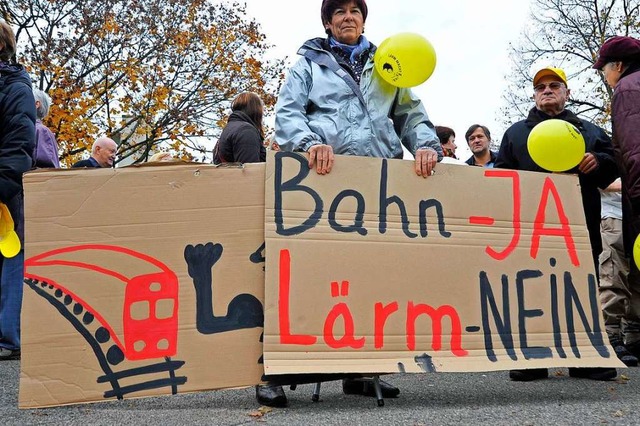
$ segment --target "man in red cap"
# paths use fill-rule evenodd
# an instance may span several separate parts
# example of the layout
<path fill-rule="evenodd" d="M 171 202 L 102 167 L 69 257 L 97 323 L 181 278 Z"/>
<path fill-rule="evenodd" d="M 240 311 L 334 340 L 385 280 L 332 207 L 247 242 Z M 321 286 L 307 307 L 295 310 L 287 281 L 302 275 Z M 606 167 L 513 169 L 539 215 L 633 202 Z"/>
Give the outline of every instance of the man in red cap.
<path fill-rule="evenodd" d="M 599 188 L 605 189 L 617 178 L 618 174 L 610 139 L 603 129 L 578 117 L 565 107 L 570 95 L 566 74 L 561 68 L 548 67 L 538 71 L 533 78 L 533 86 L 535 106 L 530 110 L 526 119 L 512 125 L 504 134 L 494 167 L 542 172 L 550 172 L 541 167 L 531 158 L 527 146 L 528 137 L 534 127 L 541 122 L 551 119 L 558 119 L 571 123 L 579 129 L 585 140 L 586 152 L 578 166 L 567 172 L 578 174 L 583 204 L 595 269 L 598 270 L 598 258 L 602 249 L 600 229 L 601 213 L 601 202 Z M 569 368 L 570 377 L 585 378 L 596 380 L 610 380 L 617 376 L 616 370 L 612 368 Z M 549 370 L 543 368 L 514 370 L 510 370 L 510 379 L 516 381 L 529 381 L 546 378 Z"/>
<path fill-rule="evenodd" d="M 612 122 L 614 151 L 622 178 L 623 241 L 630 266 L 626 289 L 621 287 L 621 296 L 627 308 L 626 313 L 619 320 L 627 323 L 622 331 L 626 348 L 636 357 L 640 356 L 640 274 L 637 263 L 633 261 L 633 250 L 634 242 L 640 233 L 640 41 L 631 37 L 616 36 L 607 40 L 600 48 L 598 58 L 593 67 L 601 71 L 604 79 L 614 91 L 612 103 Z"/>

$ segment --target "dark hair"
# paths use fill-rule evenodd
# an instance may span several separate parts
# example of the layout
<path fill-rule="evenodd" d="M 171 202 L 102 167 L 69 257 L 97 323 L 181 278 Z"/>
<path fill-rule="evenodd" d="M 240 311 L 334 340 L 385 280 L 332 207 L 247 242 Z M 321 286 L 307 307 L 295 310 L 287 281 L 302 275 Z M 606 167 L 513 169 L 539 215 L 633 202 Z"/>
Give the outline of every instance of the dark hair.
<path fill-rule="evenodd" d="M 454 130 L 448 127 L 442 126 L 435 126 L 435 128 L 436 132 L 441 144 L 446 144 L 451 136 L 455 136 L 455 134 Z"/>
<path fill-rule="evenodd" d="M 323 25 L 329 22 L 331 22 L 332 16 L 336 9 L 350 2 L 352 0 L 323 0 L 321 8 L 321 17 Z M 366 21 L 368 10 L 365 0 L 353 0 L 362 13 L 363 17 L 363 21 Z"/>
<path fill-rule="evenodd" d="M 474 133 L 480 127 L 483 131 L 486 137 L 491 141 L 491 135 L 489 130 L 486 126 L 478 124 L 474 124 L 469 127 L 469 128 L 465 134 L 465 138 L 468 144 L 471 134 Z"/>
<path fill-rule="evenodd" d="M 4 21 L 0 21 L 0 60 L 8 63 L 15 54 L 16 50 L 16 45 L 15 36 L 13 31 L 11 27 Z"/>
<path fill-rule="evenodd" d="M 232 111 L 242 111 L 253 121 L 259 131 L 262 138 L 264 139 L 264 132 L 262 118 L 263 120 L 263 103 L 260 97 L 255 92 L 242 92 L 233 101 L 231 107 Z"/>

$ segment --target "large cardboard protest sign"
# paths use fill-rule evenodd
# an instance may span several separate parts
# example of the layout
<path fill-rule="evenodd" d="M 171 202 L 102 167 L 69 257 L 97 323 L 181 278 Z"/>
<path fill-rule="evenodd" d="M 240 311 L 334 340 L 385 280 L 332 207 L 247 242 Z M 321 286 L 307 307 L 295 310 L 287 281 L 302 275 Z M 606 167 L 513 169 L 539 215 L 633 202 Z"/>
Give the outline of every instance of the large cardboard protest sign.
<path fill-rule="evenodd" d="M 331 174 L 322 176 L 309 169 L 305 157 L 287 152 L 269 157 L 266 182 L 266 281 L 264 355 L 266 374 L 360 372 L 364 373 L 489 371 L 514 368 L 600 366 L 621 366 L 606 339 L 599 306 L 595 275 L 577 176 L 556 175 L 440 164 L 428 179 L 416 177 L 412 162 L 365 158 L 337 157 Z"/>
<path fill-rule="evenodd" d="M 266 163 L 229 168 L 190 164 L 110 169 L 37 172 L 25 175 L 26 251 L 19 406 L 25 408 L 236 387 L 258 384 L 263 374 L 454 371 L 471 371 L 550 366 L 621 366 L 606 341 L 597 298 L 596 282 L 576 177 L 438 164 L 435 175 L 423 180 L 414 175 L 412 161 L 339 157 L 331 174 L 321 177 L 310 171 L 303 156 L 280 152 Z"/>
<path fill-rule="evenodd" d="M 264 370 L 261 364 L 264 284 L 264 164 L 222 169 L 204 165 L 187 165 L 115 169 L 70 170 L 25 175 L 26 210 L 26 273 L 22 319 L 22 352 L 19 406 L 23 408 L 244 386 L 259 383 Z"/>

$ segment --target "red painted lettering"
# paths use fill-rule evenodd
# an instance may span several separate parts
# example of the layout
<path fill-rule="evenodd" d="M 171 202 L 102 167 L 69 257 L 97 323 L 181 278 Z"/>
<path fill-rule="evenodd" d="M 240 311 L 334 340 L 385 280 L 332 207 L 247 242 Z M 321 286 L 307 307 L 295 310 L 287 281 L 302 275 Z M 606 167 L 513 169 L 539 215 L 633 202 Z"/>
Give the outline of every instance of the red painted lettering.
<path fill-rule="evenodd" d="M 302 335 L 291 334 L 290 321 L 290 263 L 291 263 L 289 250 L 284 249 L 280 251 L 279 274 L 279 297 L 278 304 L 280 335 L 280 344 L 313 345 L 317 340 L 316 336 L 306 335 Z"/>
<path fill-rule="evenodd" d="M 550 178 L 546 178 L 544 184 L 541 199 L 535 219 L 530 252 L 531 257 L 535 259 L 539 249 L 541 236 L 555 236 L 564 238 L 569 256 L 573 265 L 578 266 L 580 265 L 574 241 L 569 224 L 569 221 L 565 213 L 561 199 L 553 182 Z M 549 199 L 550 194 L 554 201 L 560 225 L 558 228 L 546 227 L 546 210 Z"/>
<path fill-rule="evenodd" d="M 455 308 L 449 305 L 443 305 L 436 309 L 426 304 L 415 304 L 409 300 L 407 310 L 407 319 L 406 326 L 407 346 L 409 350 L 416 351 L 415 325 L 416 319 L 421 315 L 426 314 L 431 318 L 432 328 L 432 348 L 435 352 L 441 350 L 442 344 L 442 322 L 444 315 L 450 318 L 452 327 L 451 334 L 451 350 L 454 355 L 459 356 L 465 356 L 469 353 L 462 348 L 462 328 L 460 319 Z"/>
<path fill-rule="evenodd" d="M 384 345 L 384 327 L 387 319 L 390 315 L 398 310 L 398 303 L 396 302 L 391 303 L 385 306 L 379 302 L 375 304 L 374 327 L 374 345 L 376 349 L 381 349 Z"/>
<path fill-rule="evenodd" d="M 519 179 L 519 175 L 517 171 L 507 170 L 499 170 L 491 169 L 485 171 L 485 176 L 490 177 L 507 178 L 512 179 L 512 198 L 513 204 L 512 219 L 513 235 L 509 244 L 501 251 L 497 251 L 488 245 L 485 250 L 487 254 L 497 260 L 503 260 L 509 256 L 517 246 L 518 244 L 521 232 L 521 218 L 520 214 L 521 204 L 521 191 Z"/>

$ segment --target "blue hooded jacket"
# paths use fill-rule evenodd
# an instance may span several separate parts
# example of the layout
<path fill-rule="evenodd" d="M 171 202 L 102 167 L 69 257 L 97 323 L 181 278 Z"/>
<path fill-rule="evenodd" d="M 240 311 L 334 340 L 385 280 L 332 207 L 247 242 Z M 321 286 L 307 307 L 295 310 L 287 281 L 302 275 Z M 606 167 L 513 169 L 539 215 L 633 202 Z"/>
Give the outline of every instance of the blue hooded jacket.
<path fill-rule="evenodd" d="M 280 92 L 276 107 L 275 138 L 281 149 L 289 151 L 307 151 L 312 145 L 329 144 L 336 154 L 391 158 L 403 158 L 402 144 L 413 154 L 420 148 L 433 148 L 438 154 L 438 159 L 442 159 L 442 150 L 433 125 L 430 121 L 421 101 L 409 89 L 396 87 L 389 84 L 375 71 L 373 60 L 375 45 L 370 48 L 359 86 L 348 72 L 341 66 L 332 54 L 326 39 L 316 38 L 304 43 L 298 53 L 303 56 L 291 69 Z"/>

